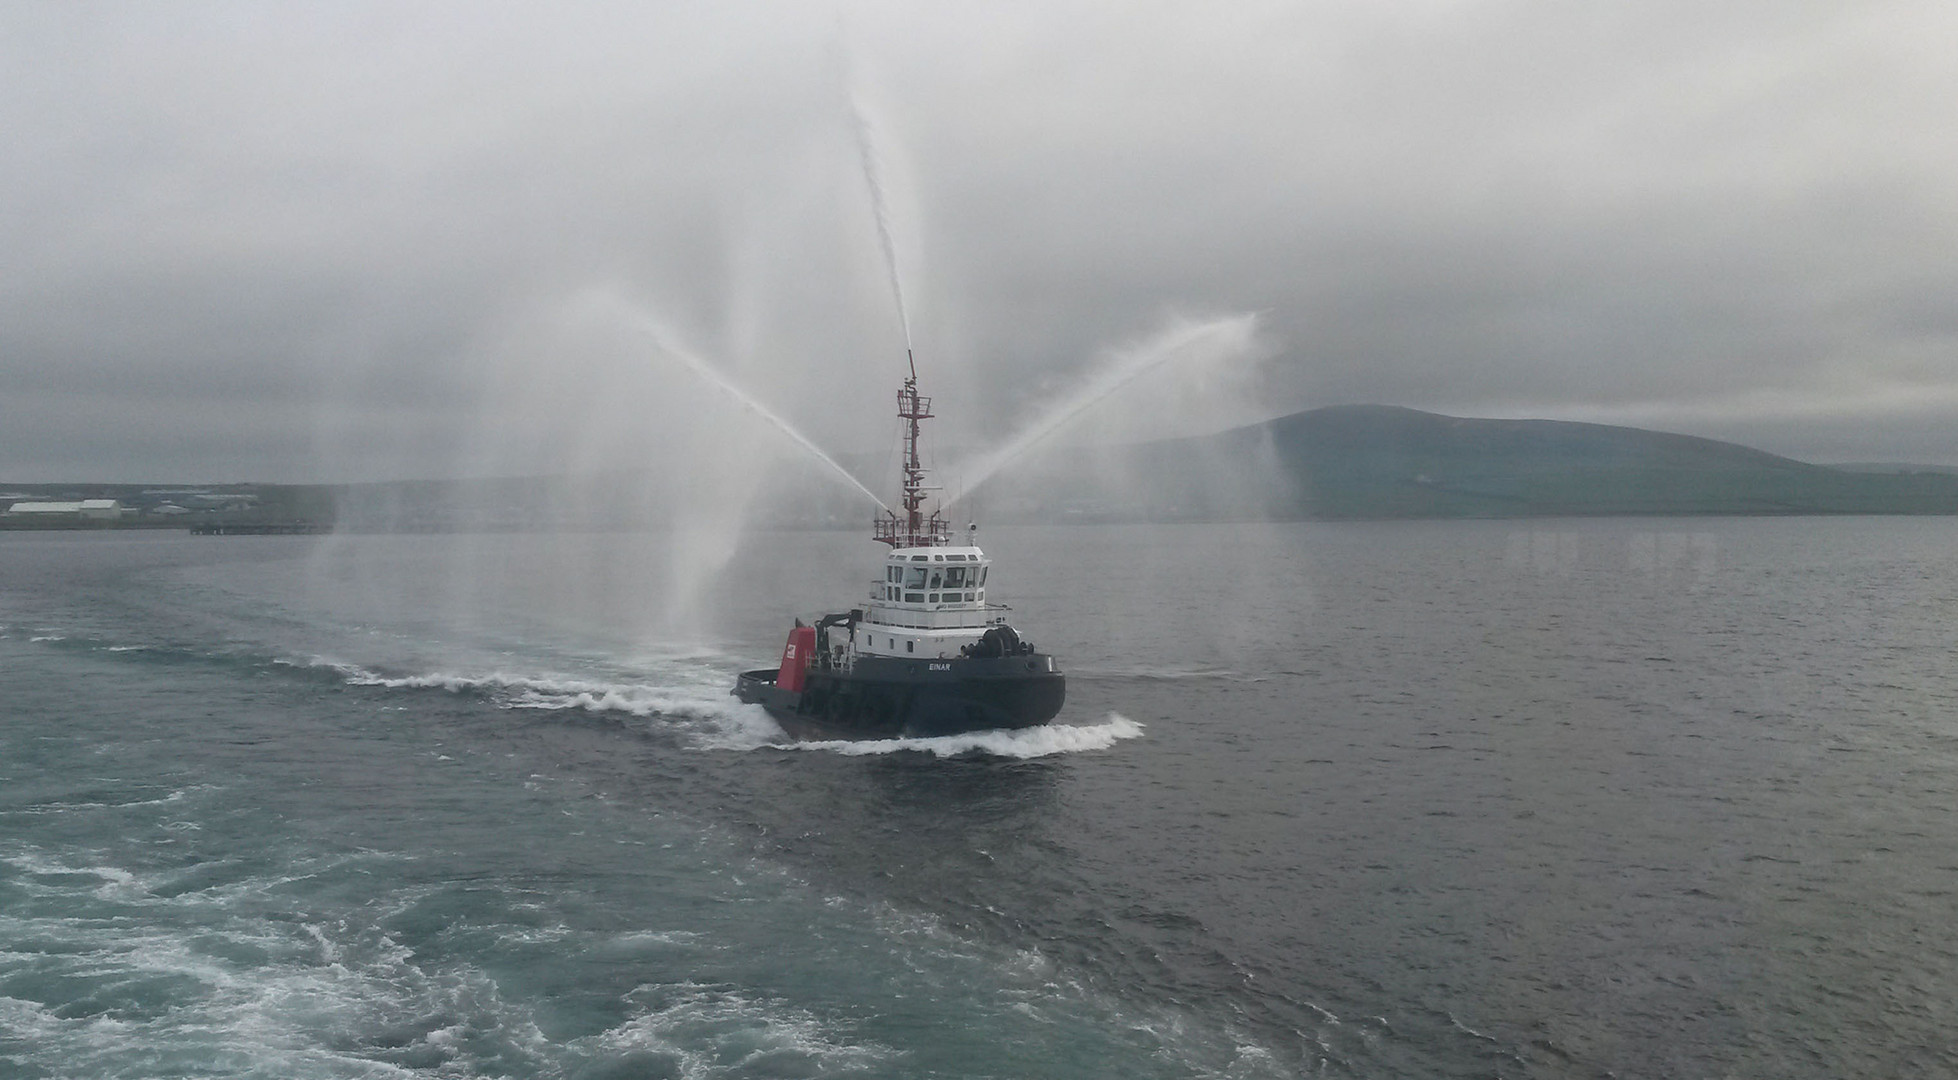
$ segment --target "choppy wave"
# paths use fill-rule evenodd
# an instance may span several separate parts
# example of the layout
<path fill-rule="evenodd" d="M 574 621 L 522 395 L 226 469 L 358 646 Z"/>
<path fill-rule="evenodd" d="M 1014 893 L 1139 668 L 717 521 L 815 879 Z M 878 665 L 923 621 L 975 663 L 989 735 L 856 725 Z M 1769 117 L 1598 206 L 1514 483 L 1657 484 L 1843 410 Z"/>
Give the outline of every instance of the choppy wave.
<path fill-rule="evenodd" d="M 182 802 L 191 792 L 216 790 L 215 785 L 192 785 L 156 798 L 119 801 L 85 801 L 57 800 L 24 804 L 16 807 L 0 810 L 0 814 L 16 814 L 30 816 L 98 810 L 120 810 L 140 807 L 159 806 Z"/>
<path fill-rule="evenodd" d="M 952 932 L 935 916 L 876 905 L 859 913 L 848 900 L 821 905 L 823 932 L 805 940 L 810 898 L 798 887 L 737 891 L 753 914 L 729 925 L 580 927 L 515 901 L 514 890 L 472 883 L 388 884 L 371 863 L 380 853 L 298 860 L 299 875 L 245 871 L 216 889 L 180 889 L 181 870 L 124 869 L 95 854 L 29 848 L 0 851 L 0 861 L 30 878 L 19 902 L 0 914 L 0 983 L 31 988 L 0 995 L 0 1025 L 27 1076 L 209 1074 L 294 1077 L 475 1075 L 752 1077 L 901 1075 L 919 1052 L 869 1013 L 931 999 L 967 979 L 993 988 L 969 1000 L 964 1020 L 1005 1039 L 1099 1040 L 1111 1049 L 1179 1064 L 1177 1075 L 1259 1078 L 1282 1072 L 1227 1045 L 1181 1012 L 1138 1012 L 1080 983 L 1037 950 L 1000 950 Z M 565 1022 L 564 1002 L 541 989 L 575 971 L 605 981 L 626 963 L 639 970 L 614 992 L 581 995 L 613 1015 L 581 1031 Z M 786 929 L 788 978 L 757 979 L 751 944 L 716 931 L 752 925 Z M 888 970 L 873 978 L 858 972 L 864 1010 L 847 1007 L 822 990 L 821 972 L 844 956 Z M 916 1075 L 950 1075 L 938 1060 L 926 1060 Z M 66 998 L 30 991 L 50 980 Z"/>
<path fill-rule="evenodd" d="M 855 1073 L 899 1055 L 892 1049 L 878 1044 L 855 1044 L 843 1039 L 833 1026 L 806 1010 L 758 1001 L 748 995 L 722 988 L 692 985 L 680 989 L 646 986 L 628 995 L 627 999 L 644 1010 L 620 1025 L 567 1044 L 567 1048 L 582 1056 L 646 1066 L 665 1066 L 681 1076 L 828 1075 Z M 649 1067 L 645 1075 L 660 1075 Z"/>
<path fill-rule="evenodd" d="M 1068 676 L 1073 679 L 1094 680 L 1163 682 L 1196 681 L 1210 681 L 1240 683 L 1258 683 L 1267 681 L 1268 675 L 1248 673 L 1224 668 L 1178 668 L 1171 666 L 1084 666 L 1077 664 L 1069 667 Z"/>
<path fill-rule="evenodd" d="M 583 1075 L 588 1068 L 621 1075 L 855 1075 L 895 1054 L 887 1047 L 857 1038 L 805 1009 L 720 985 L 649 982 L 625 997 L 626 1017 L 607 1029 L 581 1037 L 552 1036 L 540 1021 L 549 1004 L 508 991 L 488 968 L 425 956 L 386 929 L 389 918 L 427 900 L 428 889 L 396 889 L 356 912 L 318 910 L 274 891 L 290 877 L 251 877 L 223 890 L 176 893 L 166 875 L 18 848 L 0 858 L 28 878 L 22 910 L 0 913 L 0 975 L 58 979 L 78 997 L 66 1002 L 0 993 L 0 1031 L 9 1032 L 27 1076 L 151 1075 L 184 1070 L 287 1077 L 504 1074 Z M 694 933 L 649 931 L 621 935 L 556 927 L 557 949 L 593 950 L 616 938 L 657 940 L 669 950 L 698 951 Z M 143 918 L 99 918 L 139 910 Z M 355 870 L 321 864 L 314 871 Z"/>

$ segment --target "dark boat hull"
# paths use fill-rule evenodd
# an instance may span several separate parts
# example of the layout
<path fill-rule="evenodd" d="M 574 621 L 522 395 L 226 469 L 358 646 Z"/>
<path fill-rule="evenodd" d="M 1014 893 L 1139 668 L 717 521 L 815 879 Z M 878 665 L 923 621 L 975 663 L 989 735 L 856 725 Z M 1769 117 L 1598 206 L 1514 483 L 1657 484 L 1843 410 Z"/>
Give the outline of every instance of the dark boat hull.
<path fill-rule="evenodd" d="M 989 730 L 1026 728 L 1045 724 L 1057 714 L 1065 700 L 1065 680 L 1048 655 L 1036 653 L 1002 657 L 937 660 L 861 657 L 850 670 L 816 667 L 806 671 L 804 690 L 797 692 L 778 687 L 776 669 L 751 670 L 739 676 L 733 694 L 742 701 L 762 705 L 790 734 L 800 738 L 876 739 L 934 737 Z"/>

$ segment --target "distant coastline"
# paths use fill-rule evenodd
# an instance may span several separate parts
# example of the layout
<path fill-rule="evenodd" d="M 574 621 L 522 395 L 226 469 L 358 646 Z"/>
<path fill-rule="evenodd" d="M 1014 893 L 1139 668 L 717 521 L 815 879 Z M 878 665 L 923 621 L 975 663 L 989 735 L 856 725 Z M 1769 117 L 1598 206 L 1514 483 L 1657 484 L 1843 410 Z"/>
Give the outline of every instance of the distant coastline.
<path fill-rule="evenodd" d="M 976 515 L 991 523 L 1439 519 L 1605 516 L 1831 515 L 1958 515 L 1958 467 L 1896 463 L 1810 464 L 1727 442 L 1635 428 L 1560 421 L 1459 418 L 1390 406 L 1339 406 L 1303 412 L 1213 435 L 1089 449 L 1065 447 L 1028 459 L 970 501 Z M 25 502 L 115 500 L 121 512 L 111 520 L 45 513 L 0 513 L 0 530 L 174 529 L 229 533 L 523 531 L 661 528 L 670 518 L 677 484 L 670 469 L 587 476 L 296 485 L 239 483 L 193 485 L 0 482 L 0 511 Z M 795 529 L 858 525 L 864 509 L 826 479 L 790 470 L 757 503 L 763 525 Z"/>
<path fill-rule="evenodd" d="M 1936 466 L 1885 465 L 1843 468 L 1807 463 L 1727 442 L 1635 428 L 1565 421 L 1458 418 L 1399 407 L 1363 405 L 1320 408 L 1208 436 L 1093 450 L 1064 463 L 1054 455 L 1006 483 L 993 501 L 1012 506 L 1015 516 L 1043 517 L 1085 505 L 1106 519 L 1383 519 L 1850 514 L 1958 514 L 1958 474 Z"/>

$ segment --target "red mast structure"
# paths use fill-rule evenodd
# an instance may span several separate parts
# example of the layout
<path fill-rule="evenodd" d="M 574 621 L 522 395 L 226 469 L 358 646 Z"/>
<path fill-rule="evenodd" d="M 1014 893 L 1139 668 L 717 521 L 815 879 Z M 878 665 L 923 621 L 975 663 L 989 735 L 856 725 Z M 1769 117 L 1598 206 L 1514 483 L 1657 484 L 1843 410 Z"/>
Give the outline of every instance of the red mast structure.
<path fill-rule="evenodd" d="M 907 348 L 907 357 L 910 373 L 897 395 L 898 415 L 904 423 L 903 433 L 902 494 L 903 518 L 894 511 L 887 511 L 874 521 L 874 538 L 895 548 L 937 546 L 949 543 L 949 529 L 936 509 L 928 517 L 922 510 L 927 490 L 923 483 L 925 472 L 919 453 L 920 421 L 932 418 L 931 399 L 918 394 L 914 357 Z"/>

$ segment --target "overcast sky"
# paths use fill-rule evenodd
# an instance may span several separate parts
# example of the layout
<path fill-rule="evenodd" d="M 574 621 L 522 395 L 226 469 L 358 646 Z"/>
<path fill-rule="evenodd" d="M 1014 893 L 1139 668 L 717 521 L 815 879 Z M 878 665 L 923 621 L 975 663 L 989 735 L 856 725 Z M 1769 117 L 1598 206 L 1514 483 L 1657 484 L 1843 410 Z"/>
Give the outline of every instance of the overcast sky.
<path fill-rule="evenodd" d="M 1259 313 L 1263 346 L 1226 379 L 1245 421 L 1328 404 L 1383 402 L 1458 414 L 1606 420 L 1734 439 L 1806 459 L 1958 462 L 1958 9 L 1944 2 L 1486 2 L 823 4 L 51 4 L 17 0 L 0 16 L 0 480 L 332 480 L 625 466 L 690 456 L 751 429 L 656 342 L 684 342 L 828 448 L 881 452 L 903 349 L 854 135 L 853 94 L 877 140 L 925 388 L 939 397 L 946 439 L 981 446 L 1090 377 L 1097 358 L 1187 318 Z"/>

